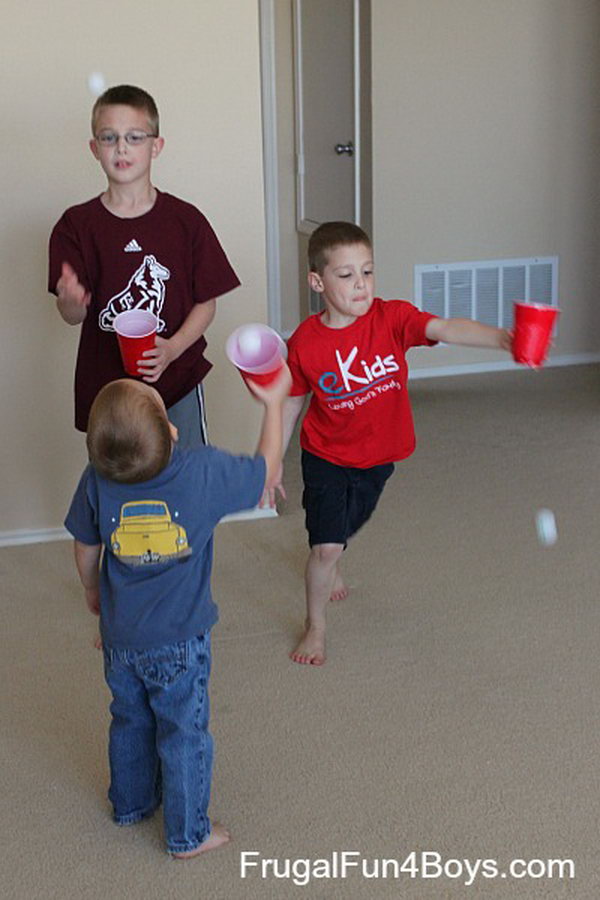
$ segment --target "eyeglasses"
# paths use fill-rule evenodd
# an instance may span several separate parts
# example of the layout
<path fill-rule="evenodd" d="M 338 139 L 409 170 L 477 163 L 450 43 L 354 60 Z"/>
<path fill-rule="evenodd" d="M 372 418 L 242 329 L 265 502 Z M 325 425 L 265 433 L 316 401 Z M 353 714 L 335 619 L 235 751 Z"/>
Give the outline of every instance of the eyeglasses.
<path fill-rule="evenodd" d="M 96 141 L 101 145 L 105 147 L 115 147 L 122 136 L 125 141 L 128 146 L 140 146 L 149 138 L 155 138 L 159 135 L 146 133 L 139 131 L 130 131 L 123 135 L 112 132 L 103 132 L 95 136 Z"/>

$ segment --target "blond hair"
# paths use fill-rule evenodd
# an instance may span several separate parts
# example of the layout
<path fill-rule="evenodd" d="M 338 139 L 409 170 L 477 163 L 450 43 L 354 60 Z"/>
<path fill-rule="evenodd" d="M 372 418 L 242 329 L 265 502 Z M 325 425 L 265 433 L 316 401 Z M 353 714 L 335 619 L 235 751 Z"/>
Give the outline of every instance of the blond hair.
<path fill-rule="evenodd" d="M 172 448 L 172 436 L 165 408 L 157 392 L 131 379 L 120 379 L 104 386 L 95 398 L 89 417 L 87 436 L 87 446 L 91 464 L 104 478 L 125 483 L 135 483 L 149 480 L 159 474 L 169 464 Z"/>

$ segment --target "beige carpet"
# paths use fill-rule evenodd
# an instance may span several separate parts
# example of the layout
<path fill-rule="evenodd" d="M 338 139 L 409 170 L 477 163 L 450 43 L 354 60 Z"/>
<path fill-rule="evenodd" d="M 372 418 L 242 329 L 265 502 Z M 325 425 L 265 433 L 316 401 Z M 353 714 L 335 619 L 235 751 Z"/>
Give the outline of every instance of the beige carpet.
<path fill-rule="evenodd" d="M 69 542 L 0 549 L 2 612 L 2 727 L 0 769 L 3 831 L 0 892 L 8 900 L 258 898 L 511 898 L 600 897 L 600 526 L 599 521 L 600 367 L 588 366 L 418 381 L 411 385 L 419 445 L 412 459 L 398 466 L 373 520 L 353 542 L 344 560 L 352 596 L 330 610 L 329 660 L 323 669 L 299 667 L 287 659 L 303 618 L 302 571 L 306 554 L 296 450 L 287 464 L 289 500 L 278 519 L 221 525 L 217 533 L 214 589 L 222 614 L 214 633 L 212 723 L 217 752 L 211 814 L 231 827 L 234 843 L 192 862 L 173 862 L 163 851 L 161 817 L 123 830 L 111 824 L 106 798 L 107 694 L 98 653 L 91 646 L 94 629 L 75 576 Z M 257 851 L 254 860 L 277 859 L 282 874 L 286 859 L 332 863 L 336 852 L 359 851 L 367 869 L 351 869 L 345 878 L 314 878 L 303 887 L 255 868 L 240 878 L 242 852 Z M 573 859 L 575 878 L 472 878 L 454 860 L 495 859 L 506 873 L 511 859 Z M 412 852 L 438 854 L 447 875 L 411 878 L 409 873 L 368 879 L 377 859 L 403 860 Z M 542 548 L 537 540 L 533 516 L 541 506 L 554 510 L 560 534 L 555 548 Z M 304 881 L 303 863 L 296 863 L 296 881 Z"/>

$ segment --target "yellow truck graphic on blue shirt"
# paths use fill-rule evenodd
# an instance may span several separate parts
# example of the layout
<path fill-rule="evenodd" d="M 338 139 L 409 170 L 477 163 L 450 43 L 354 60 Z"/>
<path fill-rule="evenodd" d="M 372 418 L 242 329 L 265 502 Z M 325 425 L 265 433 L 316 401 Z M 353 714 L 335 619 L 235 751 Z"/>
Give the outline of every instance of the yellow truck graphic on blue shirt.
<path fill-rule="evenodd" d="M 183 559 L 191 554 L 185 529 L 173 521 L 166 502 L 159 500 L 128 501 L 121 508 L 119 525 L 110 536 L 110 549 L 122 562 L 134 565 L 140 565 L 163 562 L 174 558 Z"/>

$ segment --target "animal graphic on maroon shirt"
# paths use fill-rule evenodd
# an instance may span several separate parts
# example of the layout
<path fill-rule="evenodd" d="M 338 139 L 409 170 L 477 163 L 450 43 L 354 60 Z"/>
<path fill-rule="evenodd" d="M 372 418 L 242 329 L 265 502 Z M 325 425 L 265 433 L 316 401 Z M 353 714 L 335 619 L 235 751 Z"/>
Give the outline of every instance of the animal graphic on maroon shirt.
<path fill-rule="evenodd" d="M 120 293 L 112 297 L 99 315 L 99 324 L 101 329 L 105 331 L 114 331 L 113 323 L 116 316 L 123 311 L 134 309 L 147 309 L 158 317 L 158 332 L 164 330 L 166 324 L 160 317 L 160 313 L 163 307 L 165 295 L 165 283 L 170 277 L 170 271 L 159 263 L 153 255 L 147 255 L 126 286 Z"/>

